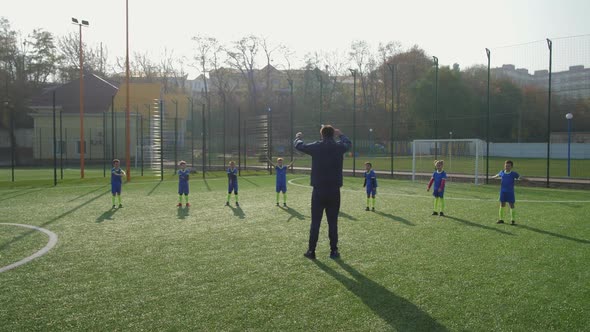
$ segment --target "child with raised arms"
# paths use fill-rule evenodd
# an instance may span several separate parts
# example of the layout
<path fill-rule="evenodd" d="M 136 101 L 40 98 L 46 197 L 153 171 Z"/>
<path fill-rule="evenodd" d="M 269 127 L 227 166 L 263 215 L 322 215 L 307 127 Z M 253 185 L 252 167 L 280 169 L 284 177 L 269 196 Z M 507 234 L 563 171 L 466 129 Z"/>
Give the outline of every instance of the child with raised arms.
<path fill-rule="evenodd" d="M 237 176 L 238 174 L 238 170 L 235 166 L 235 162 L 234 161 L 230 161 L 229 166 L 226 173 L 227 173 L 228 179 L 228 193 L 226 202 L 226 206 L 228 206 L 231 204 L 229 202 L 231 197 L 231 193 L 233 192 L 235 196 L 235 202 L 236 206 L 239 206 L 238 197 L 238 180 Z"/>
<path fill-rule="evenodd" d="M 111 170 L 111 181 L 112 203 L 112 208 L 116 208 L 115 202 L 115 198 L 118 197 L 118 207 L 122 209 L 121 195 L 122 181 L 122 177 L 126 175 L 125 171 L 120 168 L 120 160 L 114 158 L 113 163 L 113 167 Z"/>
<path fill-rule="evenodd" d="M 283 158 L 277 158 L 277 165 L 273 164 L 269 158 L 269 163 L 275 168 L 276 174 L 276 206 L 279 206 L 279 198 L 281 191 L 283 194 L 283 206 L 285 207 L 287 206 L 286 202 L 287 198 L 287 185 L 286 174 L 289 167 L 293 165 L 294 161 L 293 159 L 288 165 L 283 165 Z"/>

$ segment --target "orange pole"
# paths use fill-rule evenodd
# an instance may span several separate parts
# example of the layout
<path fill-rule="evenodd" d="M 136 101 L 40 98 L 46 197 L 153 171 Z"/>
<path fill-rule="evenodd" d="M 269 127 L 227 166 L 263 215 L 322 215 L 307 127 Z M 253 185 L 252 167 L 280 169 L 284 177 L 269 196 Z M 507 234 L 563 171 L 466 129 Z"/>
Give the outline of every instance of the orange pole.
<path fill-rule="evenodd" d="M 83 72 L 83 60 L 82 37 L 82 26 L 80 23 L 79 27 L 80 49 L 80 159 L 81 175 L 81 179 L 85 178 L 84 177 L 84 170 L 85 166 L 84 162 L 85 157 L 84 155 L 85 151 L 84 147 L 85 143 L 84 136 L 84 86 L 83 81 L 84 77 Z"/>
<path fill-rule="evenodd" d="M 131 181 L 130 163 L 131 165 L 130 158 L 130 98 L 129 75 L 130 77 L 129 68 L 129 27 L 128 4 L 128 0 L 126 0 L 126 163 L 126 167 L 127 181 Z"/>

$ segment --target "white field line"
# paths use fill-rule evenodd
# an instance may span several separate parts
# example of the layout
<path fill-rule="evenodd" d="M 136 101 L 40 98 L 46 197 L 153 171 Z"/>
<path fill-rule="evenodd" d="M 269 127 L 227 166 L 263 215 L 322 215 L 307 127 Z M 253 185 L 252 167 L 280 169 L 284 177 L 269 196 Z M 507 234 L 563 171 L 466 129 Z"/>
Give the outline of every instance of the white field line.
<path fill-rule="evenodd" d="M 54 233 L 46 229 L 30 225 L 9 223 L 0 223 L 0 225 L 5 225 L 21 227 L 27 228 L 42 232 L 49 236 L 49 240 L 46 246 L 32 255 L 25 258 L 15 263 L 0 268 L 0 273 L 10 270 L 19 266 L 27 263 L 33 260 L 42 256 L 55 246 L 58 240 L 58 236 Z"/>

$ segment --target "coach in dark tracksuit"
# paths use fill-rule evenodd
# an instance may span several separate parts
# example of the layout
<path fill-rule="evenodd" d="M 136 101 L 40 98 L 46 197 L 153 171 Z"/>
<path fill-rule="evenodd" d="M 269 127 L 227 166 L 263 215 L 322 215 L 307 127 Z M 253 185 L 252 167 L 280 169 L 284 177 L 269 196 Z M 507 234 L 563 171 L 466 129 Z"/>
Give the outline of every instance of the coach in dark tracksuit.
<path fill-rule="evenodd" d="M 337 223 L 340 205 L 340 188 L 343 183 L 342 168 L 343 170 L 343 154 L 350 149 L 352 142 L 337 129 L 328 125 L 322 127 L 320 131 L 322 140 L 307 144 L 304 144 L 301 132 L 297 133 L 294 143 L 297 150 L 312 156 L 311 181 L 311 186 L 313 187 L 311 207 L 311 221 L 308 251 L 303 256 L 312 259 L 316 259 L 315 252 L 316 246 L 318 239 L 322 216 L 325 209 L 329 230 L 330 247 L 331 251 L 330 258 L 338 258 L 340 255 L 338 251 L 338 227 Z M 339 137 L 339 142 L 335 141 L 334 136 Z"/>

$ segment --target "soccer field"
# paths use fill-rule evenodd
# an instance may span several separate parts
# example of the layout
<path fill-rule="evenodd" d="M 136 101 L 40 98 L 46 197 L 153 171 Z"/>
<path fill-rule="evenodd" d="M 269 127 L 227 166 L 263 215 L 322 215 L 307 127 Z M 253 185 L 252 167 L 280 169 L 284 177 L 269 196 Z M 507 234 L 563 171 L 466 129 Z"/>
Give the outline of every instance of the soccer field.
<path fill-rule="evenodd" d="M 177 208 L 177 177 L 167 176 L 164 182 L 133 182 L 123 186 L 123 208 L 111 209 L 110 186 L 93 181 L 69 182 L 57 187 L 0 187 L 0 269 L 31 255 L 47 245 L 49 238 L 45 233 L 5 223 L 32 225 L 46 229 L 58 235 L 57 244 L 41 257 L 0 274 L 0 331 L 42 330 L 72 330 L 303 331 L 547 331 L 583 331 L 590 327 L 590 258 L 590 191 L 516 187 L 517 226 L 497 225 L 499 182 L 488 186 L 449 182 L 445 191 L 447 217 L 432 216 L 432 196 L 425 191 L 427 183 L 378 179 L 377 212 L 366 212 L 362 177 L 345 178 L 339 223 L 341 260 L 328 259 L 327 223 L 322 224 L 316 262 L 304 258 L 309 231 L 311 190 L 308 175 L 289 174 L 288 208 L 275 207 L 274 176 L 263 175 L 239 177 L 240 207 L 224 207 L 228 180 L 222 175 L 204 180 L 197 175 L 191 178 L 190 208 Z"/>

